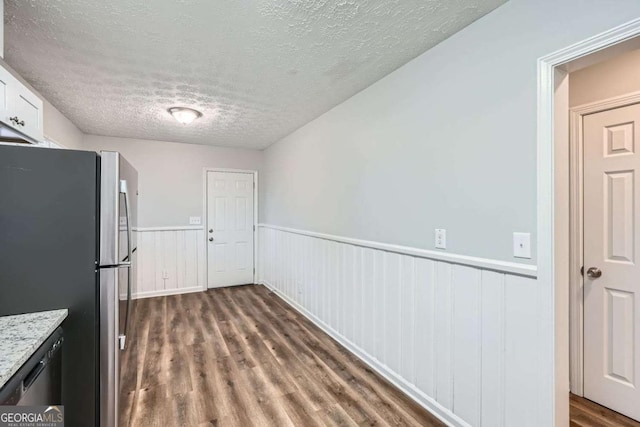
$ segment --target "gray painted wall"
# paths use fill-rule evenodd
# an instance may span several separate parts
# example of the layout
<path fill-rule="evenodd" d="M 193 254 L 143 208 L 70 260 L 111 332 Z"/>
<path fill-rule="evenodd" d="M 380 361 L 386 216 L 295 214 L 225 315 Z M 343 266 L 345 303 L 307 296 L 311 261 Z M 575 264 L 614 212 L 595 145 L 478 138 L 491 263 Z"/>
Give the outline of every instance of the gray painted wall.
<path fill-rule="evenodd" d="M 169 142 L 85 135 L 83 142 L 83 149 L 96 151 L 105 150 L 119 151 L 137 169 L 139 176 L 139 227 L 160 227 L 189 225 L 189 216 L 203 216 L 203 171 L 204 167 L 259 170 L 262 162 L 262 151 L 177 143 Z"/>
<path fill-rule="evenodd" d="M 261 222 L 388 243 L 433 249 L 433 228 L 447 228 L 448 252 L 512 261 L 512 235 L 513 231 L 530 232 L 535 242 L 536 218 L 536 156 L 537 58 L 640 16 L 640 2 L 633 0 L 512 0 L 504 5 L 266 150 L 262 185 Z"/>

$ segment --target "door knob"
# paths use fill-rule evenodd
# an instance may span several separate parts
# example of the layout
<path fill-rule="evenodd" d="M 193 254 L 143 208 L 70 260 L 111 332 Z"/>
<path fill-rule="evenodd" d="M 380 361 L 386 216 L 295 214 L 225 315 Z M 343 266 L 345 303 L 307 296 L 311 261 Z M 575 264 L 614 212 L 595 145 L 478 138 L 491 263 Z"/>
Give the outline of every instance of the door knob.
<path fill-rule="evenodd" d="M 207 240 L 212 241 L 215 239 L 212 237 L 211 237 Z"/>
<path fill-rule="evenodd" d="M 594 279 L 598 278 L 602 276 L 602 271 L 596 267 L 592 267 L 587 270 L 587 276 L 590 278 Z"/>

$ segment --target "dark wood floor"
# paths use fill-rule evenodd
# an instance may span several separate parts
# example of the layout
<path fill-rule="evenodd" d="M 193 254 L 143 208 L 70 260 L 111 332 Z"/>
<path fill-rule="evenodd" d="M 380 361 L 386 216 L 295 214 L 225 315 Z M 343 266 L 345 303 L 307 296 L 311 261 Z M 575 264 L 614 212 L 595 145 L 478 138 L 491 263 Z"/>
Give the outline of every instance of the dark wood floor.
<path fill-rule="evenodd" d="M 571 427 L 640 427 L 640 423 L 633 420 L 584 398 L 570 394 L 570 409 Z"/>
<path fill-rule="evenodd" d="M 438 426 L 444 425 L 404 395 L 284 302 L 262 286 L 243 286 L 199 293 L 137 300 L 137 316 L 131 336 L 131 347 L 123 356 L 122 400 L 120 425 L 143 426 L 322 426 L 371 426 L 375 425 Z"/>

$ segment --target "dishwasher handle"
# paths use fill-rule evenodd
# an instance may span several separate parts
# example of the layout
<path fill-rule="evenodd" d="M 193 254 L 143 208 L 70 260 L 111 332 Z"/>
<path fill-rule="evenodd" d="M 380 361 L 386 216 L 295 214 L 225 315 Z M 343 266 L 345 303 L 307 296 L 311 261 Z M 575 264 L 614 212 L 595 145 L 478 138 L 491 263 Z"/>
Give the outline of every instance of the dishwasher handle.
<path fill-rule="evenodd" d="M 27 391 L 40 374 L 45 368 L 47 364 L 44 359 L 39 361 L 37 365 L 25 376 L 22 387 L 22 391 L 25 392 Z"/>
<path fill-rule="evenodd" d="M 0 405 L 36 405 L 61 404 L 60 372 L 61 354 L 63 339 L 62 329 L 58 328 L 34 353 L 23 365 L 7 382 L 0 390 Z M 42 393 L 43 385 L 46 389 L 46 397 Z M 51 386 L 52 377 L 57 382 Z"/>

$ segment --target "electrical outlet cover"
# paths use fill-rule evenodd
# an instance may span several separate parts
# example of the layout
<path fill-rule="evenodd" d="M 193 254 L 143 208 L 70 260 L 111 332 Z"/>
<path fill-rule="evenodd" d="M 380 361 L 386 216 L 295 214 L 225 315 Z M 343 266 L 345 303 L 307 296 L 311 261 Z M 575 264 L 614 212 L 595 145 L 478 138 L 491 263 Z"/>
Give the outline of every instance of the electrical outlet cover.
<path fill-rule="evenodd" d="M 434 241 L 435 248 L 440 249 L 446 249 L 446 230 L 444 229 L 435 229 L 435 243 Z"/>
<path fill-rule="evenodd" d="M 518 258 L 531 259 L 531 244 L 530 233 L 514 232 L 513 235 L 513 256 Z"/>

